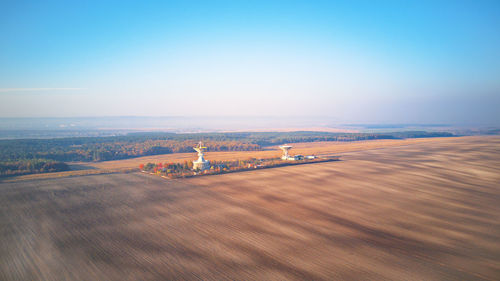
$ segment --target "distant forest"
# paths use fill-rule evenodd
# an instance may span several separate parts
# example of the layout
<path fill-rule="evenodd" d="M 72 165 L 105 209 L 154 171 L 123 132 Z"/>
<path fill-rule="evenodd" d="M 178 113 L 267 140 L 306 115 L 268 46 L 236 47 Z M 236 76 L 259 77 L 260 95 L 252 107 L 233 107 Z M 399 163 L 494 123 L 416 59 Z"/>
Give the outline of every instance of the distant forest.
<path fill-rule="evenodd" d="M 0 175 L 10 175 L 20 173 L 29 173 L 64 170 L 68 167 L 62 162 L 77 161 L 100 161 L 124 159 L 143 156 L 184 152 L 193 152 L 192 148 L 199 140 L 203 141 L 209 151 L 250 151 L 259 150 L 266 146 L 288 143 L 327 141 L 352 141 L 382 139 L 395 139 L 433 137 L 448 137 L 454 134 L 442 132 L 411 131 L 411 132 L 377 133 L 340 133 L 318 132 L 256 132 L 234 133 L 198 133 L 186 134 L 164 133 L 131 133 L 124 136 L 102 137 L 80 137 L 68 138 L 0 140 Z"/>
<path fill-rule="evenodd" d="M 10 176 L 27 174 L 52 172 L 65 171 L 70 170 L 69 166 L 66 163 L 57 161 L 42 159 L 23 159 L 16 161 L 0 161 L 0 176 Z"/>

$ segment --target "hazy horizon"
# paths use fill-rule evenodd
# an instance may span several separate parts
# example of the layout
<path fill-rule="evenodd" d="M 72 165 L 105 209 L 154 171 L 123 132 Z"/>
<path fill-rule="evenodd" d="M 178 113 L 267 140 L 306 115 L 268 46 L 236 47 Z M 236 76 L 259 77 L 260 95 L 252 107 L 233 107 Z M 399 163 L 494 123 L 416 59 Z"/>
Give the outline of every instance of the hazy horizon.
<path fill-rule="evenodd" d="M 88 136 L 106 136 L 121 135 L 138 132 L 197 133 L 238 132 L 277 132 L 310 131 L 336 133 L 378 133 L 411 131 L 448 132 L 460 135 L 487 134 L 498 130 L 498 126 L 491 126 L 478 124 L 412 123 L 342 123 L 326 117 L 300 117 L 288 116 L 277 117 L 251 116 L 215 117 L 199 116 L 195 117 L 183 116 L 144 117 L 130 116 L 120 117 L 82 117 L 60 118 L 0 118 L 0 139 L 31 138 L 50 138 Z"/>
<path fill-rule="evenodd" d="M 68 3 L 63 1 L 16 1 L 0 3 L 0 7 L 4 12 L 0 25 L 0 117 L 80 118 L 85 117 L 137 116 L 152 117 L 170 116 L 200 118 L 265 117 L 321 117 L 337 124 L 369 123 L 374 124 L 433 124 L 500 125 L 500 48 L 500 3 L 496 1 L 341 1 L 337 2 L 323 1 L 148 1 L 139 3 L 132 1 Z"/>

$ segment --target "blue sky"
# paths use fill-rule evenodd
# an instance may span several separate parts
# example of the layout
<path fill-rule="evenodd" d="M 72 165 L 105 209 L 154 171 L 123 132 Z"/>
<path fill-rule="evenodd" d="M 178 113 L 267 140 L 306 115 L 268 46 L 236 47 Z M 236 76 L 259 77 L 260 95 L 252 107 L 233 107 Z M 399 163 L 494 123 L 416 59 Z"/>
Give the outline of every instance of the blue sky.
<path fill-rule="evenodd" d="M 219 116 L 250 115 L 255 116 L 304 115 L 325 116 L 339 122 L 386 123 L 499 123 L 500 93 L 500 1 L 460 1 L 150 1 L 0 1 L 0 117 L 40 116 L 183 116 L 196 115 Z"/>

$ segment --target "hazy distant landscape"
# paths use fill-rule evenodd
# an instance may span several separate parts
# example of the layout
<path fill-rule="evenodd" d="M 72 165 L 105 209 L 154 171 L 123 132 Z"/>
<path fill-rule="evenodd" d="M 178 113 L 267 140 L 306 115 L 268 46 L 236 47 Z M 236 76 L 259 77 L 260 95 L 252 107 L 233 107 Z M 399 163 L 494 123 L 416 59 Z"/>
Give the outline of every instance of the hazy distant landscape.
<path fill-rule="evenodd" d="M 274 117 L 270 116 L 250 117 L 235 116 L 227 117 L 201 116 L 199 117 L 106 117 L 50 118 L 0 118 L 0 139 L 41 138 L 86 137 L 115 136 L 141 132 L 199 133 L 216 132 L 261 132 L 313 131 L 351 133 L 379 133 L 399 131 L 442 131 L 460 134 L 476 134 L 487 133 L 494 130 L 498 133 L 499 127 L 492 125 L 488 125 L 426 124 L 379 124 L 375 123 L 369 124 L 342 124 L 329 117 L 293 116 Z"/>

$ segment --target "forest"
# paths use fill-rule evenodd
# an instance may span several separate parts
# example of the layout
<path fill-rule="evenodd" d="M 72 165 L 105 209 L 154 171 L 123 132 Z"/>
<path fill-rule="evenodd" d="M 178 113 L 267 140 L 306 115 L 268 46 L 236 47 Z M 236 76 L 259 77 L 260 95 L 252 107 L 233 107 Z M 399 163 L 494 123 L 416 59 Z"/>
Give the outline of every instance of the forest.
<path fill-rule="evenodd" d="M 186 152 L 193 152 L 192 147 L 199 141 L 203 141 L 209 151 L 252 151 L 259 150 L 266 146 L 288 143 L 327 141 L 357 141 L 362 140 L 416 138 L 427 137 L 446 137 L 454 135 L 446 132 L 427 132 L 423 131 L 380 133 L 344 133 L 312 132 L 304 131 L 302 132 L 253 132 L 231 133 L 192 133 L 188 134 L 162 133 L 132 133 L 122 136 L 98 137 L 77 137 L 65 138 L 0 140 L 0 162 L 2 174 L 11 173 L 16 169 L 21 173 L 28 173 L 61 170 L 66 169 L 62 162 L 83 161 L 88 162 L 114 160 L 153 155 Z"/>

